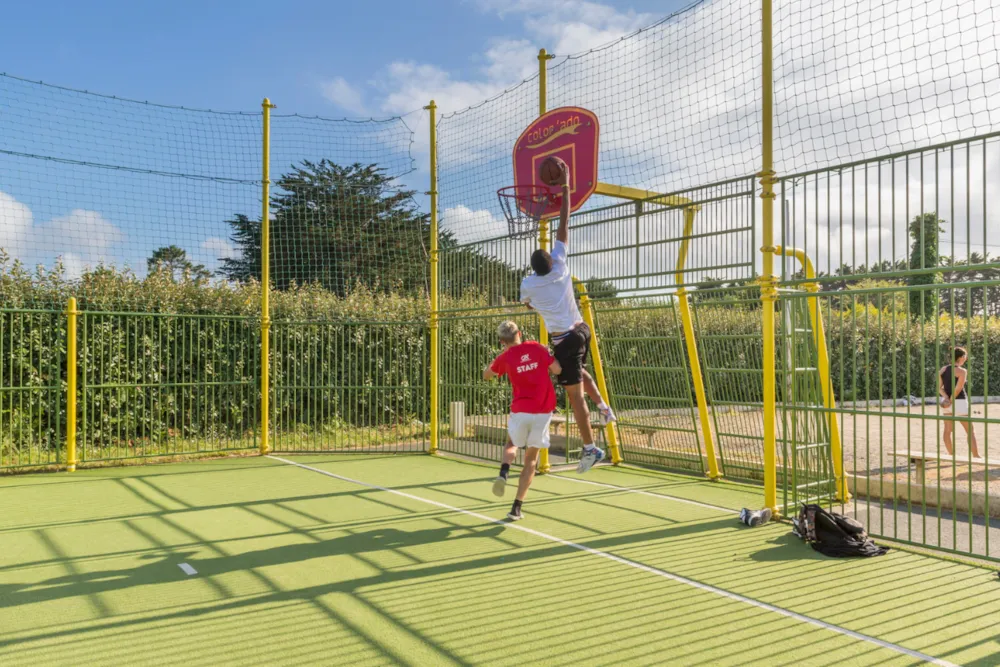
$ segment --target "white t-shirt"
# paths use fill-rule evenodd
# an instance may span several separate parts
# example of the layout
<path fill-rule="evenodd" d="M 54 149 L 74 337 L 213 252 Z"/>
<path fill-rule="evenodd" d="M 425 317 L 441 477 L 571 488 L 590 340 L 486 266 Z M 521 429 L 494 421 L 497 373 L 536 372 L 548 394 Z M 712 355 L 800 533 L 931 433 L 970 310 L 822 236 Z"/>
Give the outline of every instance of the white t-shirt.
<path fill-rule="evenodd" d="M 560 241 L 555 241 L 551 254 L 552 260 L 552 270 L 545 277 L 533 273 L 522 280 L 520 291 L 521 302 L 529 305 L 539 313 L 549 331 L 556 333 L 568 331 L 583 320 L 574 297 L 574 285 L 566 262 L 567 258 L 566 244 Z"/>

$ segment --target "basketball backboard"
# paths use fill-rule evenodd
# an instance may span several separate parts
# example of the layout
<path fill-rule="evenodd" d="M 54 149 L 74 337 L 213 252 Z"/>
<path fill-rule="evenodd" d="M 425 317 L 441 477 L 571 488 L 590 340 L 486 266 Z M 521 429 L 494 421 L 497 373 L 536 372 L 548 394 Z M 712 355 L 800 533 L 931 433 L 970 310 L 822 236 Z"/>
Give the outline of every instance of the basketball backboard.
<path fill-rule="evenodd" d="M 537 186 L 548 187 L 540 181 L 539 170 L 541 163 L 550 156 L 562 159 L 570 168 L 570 212 L 578 210 L 594 192 L 598 185 L 597 161 L 598 156 L 599 124 L 596 114 L 580 107 L 561 107 L 545 113 L 530 124 L 516 141 L 513 152 L 514 183 L 518 186 Z M 558 216 L 561 200 L 556 196 L 541 215 L 545 218 Z"/>

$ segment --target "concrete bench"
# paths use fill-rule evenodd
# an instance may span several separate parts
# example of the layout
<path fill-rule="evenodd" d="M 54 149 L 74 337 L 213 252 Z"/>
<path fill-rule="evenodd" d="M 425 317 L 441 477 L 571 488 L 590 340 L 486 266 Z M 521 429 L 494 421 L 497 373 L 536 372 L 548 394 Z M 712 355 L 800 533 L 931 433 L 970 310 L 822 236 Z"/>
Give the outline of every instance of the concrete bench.
<path fill-rule="evenodd" d="M 922 485 L 925 481 L 925 470 L 928 463 L 940 469 L 942 463 L 959 468 L 970 463 L 974 465 L 987 466 L 985 459 L 971 457 L 955 457 L 944 453 L 940 455 L 929 452 L 924 452 L 904 450 L 892 453 L 894 457 L 907 459 L 909 463 L 915 466 L 915 473 L 916 481 Z M 991 461 L 988 467 L 1000 467 L 1000 461 Z"/>

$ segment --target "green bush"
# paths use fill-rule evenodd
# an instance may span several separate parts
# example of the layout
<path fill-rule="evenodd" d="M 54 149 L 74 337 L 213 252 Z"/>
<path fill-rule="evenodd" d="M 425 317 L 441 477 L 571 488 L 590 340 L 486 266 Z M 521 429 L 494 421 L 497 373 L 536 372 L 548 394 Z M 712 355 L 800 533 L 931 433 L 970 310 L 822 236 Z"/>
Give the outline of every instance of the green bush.
<path fill-rule="evenodd" d="M 73 281 L 60 272 L 29 271 L 0 257 L 0 387 L 0 465 L 57 450 L 65 440 L 66 303 L 71 294 L 79 300 L 78 358 L 82 396 L 78 416 L 82 446 L 110 456 L 253 447 L 259 426 L 260 286 L 173 277 L 164 271 L 144 277 L 102 266 Z M 273 429 L 288 434 L 354 429 L 408 433 L 428 419 L 429 355 L 428 302 L 427 296 L 355 287 L 342 296 L 312 284 L 272 293 L 271 361 Z M 954 344 L 968 348 L 972 393 L 1000 394 L 1000 318 L 911 319 L 901 311 L 898 293 L 884 299 L 823 301 L 834 389 L 837 400 L 877 400 L 936 395 L 938 369 L 948 361 Z M 596 302 L 597 328 L 613 400 L 626 410 L 684 405 L 692 395 L 682 331 L 675 301 L 619 298 Z M 762 341 L 758 292 L 751 286 L 736 300 L 697 300 L 691 305 L 711 401 L 758 403 L 763 399 L 760 375 Z M 468 414 L 500 414 L 507 410 L 509 395 L 504 383 L 483 384 L 479 373 L 499 351 L 494 328 L 502 319 L 515 318 L 530 337 L 537 337 L 537 316 L 515 305 L 490 311 L 454 312 L 441 320 L 441 405 L 462 399 Z M 442 309 L 460 310 L 480 307 L 487 295 L 469 291 L 442 301 Z"/>

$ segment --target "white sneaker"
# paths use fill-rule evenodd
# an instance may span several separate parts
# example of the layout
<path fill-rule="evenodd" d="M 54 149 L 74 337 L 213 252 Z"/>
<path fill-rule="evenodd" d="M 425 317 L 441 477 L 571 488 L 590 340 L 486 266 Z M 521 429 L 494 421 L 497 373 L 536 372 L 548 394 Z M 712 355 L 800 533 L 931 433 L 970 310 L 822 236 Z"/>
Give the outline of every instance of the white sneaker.
<path fill-rule="evenodd" d="M 498 497 L 503 497 L 505 492 L 505 488 L 507 483 L 507 479 L 499 475 L 494 481 L 492 487 L 493 494 Z"/>
<path fill-rule="evenodd" d="M 589 449 L 584 449 L 582 453 L 580 461 L 577 468 L 577 473 L 585 473 L 595 464 L 604 458 L 604 452 L 595 446 Z"/>
<path fill-rule="evenodd" d="M 598 408 L 601 423 L 605 426 L 617 420 L 617 419 L 609 405 L 602 408 Z"/>

